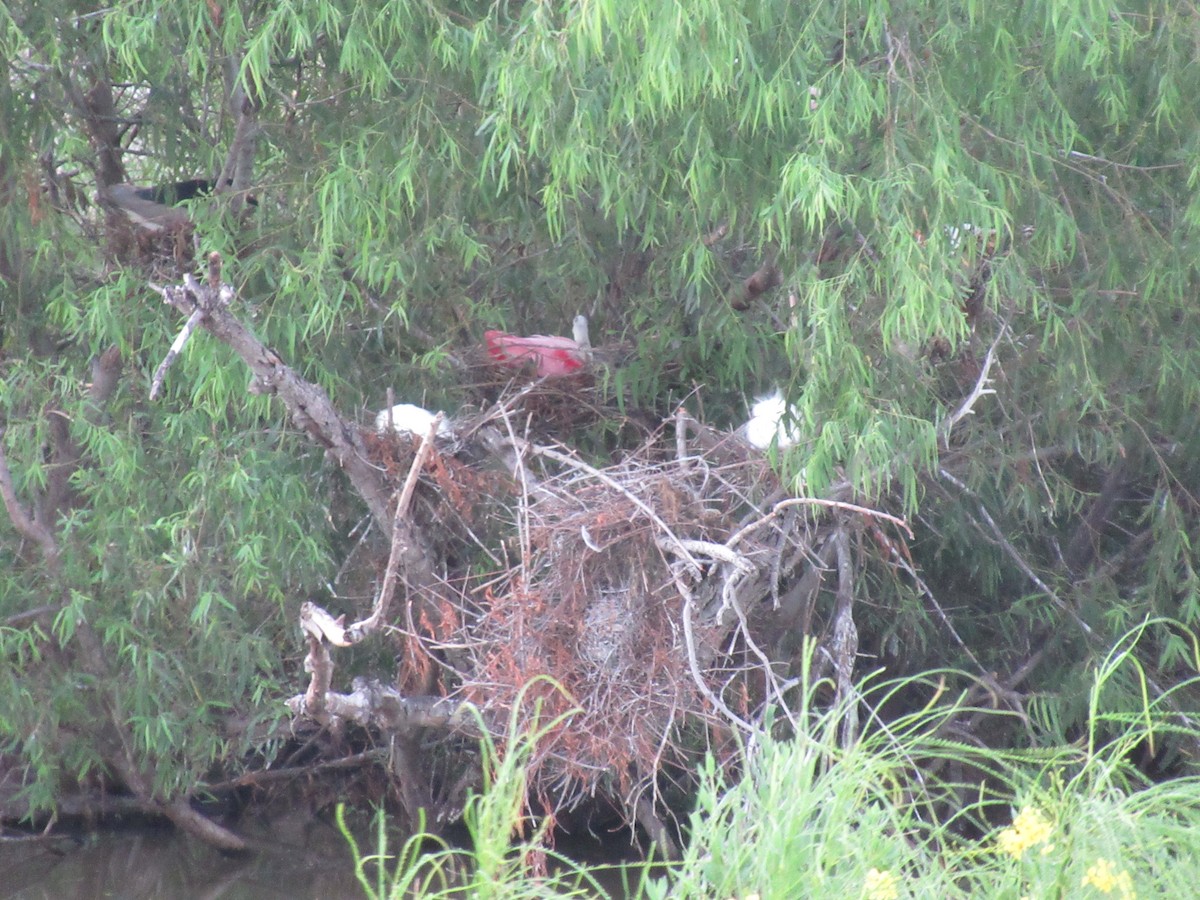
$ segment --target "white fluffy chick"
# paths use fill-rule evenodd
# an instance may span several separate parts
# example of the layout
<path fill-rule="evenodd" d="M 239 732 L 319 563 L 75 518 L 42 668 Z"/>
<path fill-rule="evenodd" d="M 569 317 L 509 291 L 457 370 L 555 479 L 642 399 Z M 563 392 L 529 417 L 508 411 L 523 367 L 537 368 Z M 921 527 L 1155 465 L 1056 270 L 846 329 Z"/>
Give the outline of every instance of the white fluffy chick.
<path fill-rule="evenodd" d="M 402 403 L 380 411 L 375 418 L 375 430 L 380 433 L 385 433 L 389 427 L 389 420 L 394 431 L 398 433 L 410 433 L 421 437 L 428 433 L 436 414 L 413 404 Z M 453 432 L 444 417 L 438 426 L 437 435 L 442 437 L 451 436 Z"/>
<path fill-rule="evenodd" d="M 757 398 L 751 409 L 751 417 L 743 427 L 743 432 L 748 442 L 753 446 L 761 450 L 767 450 L 774 440 L 778 449 L 784 449 L 793 445 L 800 441 L 796 421 L 785 422 L 785 418 L 794 420 L 796 413 L 795 407 L 787 404 L 778 388 L 772 394 Z"/>

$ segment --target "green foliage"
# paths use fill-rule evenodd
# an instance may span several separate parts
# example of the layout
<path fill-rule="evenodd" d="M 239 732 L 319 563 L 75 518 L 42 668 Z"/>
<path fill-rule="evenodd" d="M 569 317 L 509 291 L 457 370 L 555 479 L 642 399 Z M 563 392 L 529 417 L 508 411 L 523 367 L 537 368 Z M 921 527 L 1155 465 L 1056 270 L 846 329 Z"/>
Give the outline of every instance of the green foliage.
<path fill-rule="evenodd" d="M 883 709 L 899 694 L 919 693 L 927 700 L 920 709 L 893 722 L 872 718 L 863 739 L 848 748 L 837 739 L 848 708 L 824 708 L 815 701 L 823 686 L 807 682 L 796 720 L 800 728 L 785 740 L 764 735 L 746 749 L 736 777 L 707 761 L 684 857 L 638 882 L 626 896 L 652 898 L 842 898 L 1079 896 L 1186 896 L 1200 873 L 1200 862 L 1186 850 L 1200 821 L 1200 784 L 1193 778 L 1146 786 L 1129 764 L 1130 751 L 1162 729 L 1179 727 L 1179 719 L 1148 703 L 1132 720 L 1104 703 L 1109 685 L 1123 670 L 1140 668 L 1131 652 L 1146 632 L 1142 628 L 1128 635 L 1092 673 L 1092 691 L 1086 715 L 1090 734 L 1115 733 L 1114 739 L 1013 754 L 954 740 L 943 729 L 964 711 L 944 690 L 946 672 L 898 681 L 859 684 L 858 692 L 867 708 Z M 474 803 L 473 851 L 420 850 L 424 835 L 411 839 L 396 858 L 389 857 L 382 815 L 377 819 L 376 856 L 363 857 L 342 818 L 338 821 L 353 849 L 360 878 L 369 897 L 546 896 L 563 882 L 541 880 L 520 865 L 531 847 L 526 840 L 508 843 L 521 824 L 522 766 L 539 735 L 509 735 L 510 752 L 499 758 L 485 745 L 494 778 Z M 566 862 L 571 879 L 588 877 Z M 593 883 L 591 896 L 608 896 Z"/>
<path fill-rule="evenodd" d="M 420 827 L 404 842 L 398 854 L 390 854 L 386 815 L 378 810 L 375 817 L 375 854 L 363 855 L 347 823 L 342 806 L 338 808 L 338 826 L 351 848 L 359 881 L 371 900 L 399 900 L 408 896 L 489 898 L 588 897 L 604 894 L 592 876 L 576 863 L 542 847 L 545 827 L 533 829 L 526 815 L 526 770 L 537 743 L 558 726 L 570 713 L 549 721 L 541 721 L 539 700 L 526 727 L 522 728 L 517 701 L 502 747 L 488 735 L 481 742 L 484 777 L 483 791 L 470 797 L 463 816 L 472 842 L 470 852 L 452 849 Z M 537 859 L 544 868 L 547 856 L 554 862 L 555 873 L 546 877 L 534 877 Z"/>
<path fill-rule="evenodd" d="M 935 896 L 944 897 L 1080 895 L 1089 872 L 1106 860 L 1145 896 L 1172 896 L 1197 874 L 1193 866 L 1172 864 L 1200 813 L 1198 786 L 1193 778 L 1147 787 L 1130 765 L 1131 750 L 1180 722 L 1160 705 L 1145 703 L 1134 718 L 1109 706 L 1104 698 L 1120 673 L 1140 668 L 1131 651 L 1145 634 L 1145 627 L 1128 635 L 1095 670 L 1086 716 L 1090 737 L 1085 749 L 1060 744 L 1036 752 L 1006 753 L 948 739 L 942 725 L 957 716 L 956 703 L 941 700 L 945 676 L 861 686 L 861 695 L 872 709 L 886 706 L 895 694 L 917 691 L 930 698 L 925 707 L 896 721 L 869 726 L 863 740 L 846 749 L 837 740 L 839 721 L 849 710 L 806 707 L 801 732 L 787 742 L 768 739 L 750 750 L 746 774 L 732 787 L 710 764 L 692 821 L 692 841 L 679 867 L 647 893 L 651 897 Z M 967 772 L 961 784 L 934 773 Z M 998 825 L 1021 809 L 1012 825 Z"/>
<path fill-rule="evenodd" d="M 138 758 L 157 761 L 164 792 L 186 785 L 213 762 L 236 763 L 213 723 L 291 680 L 294 608 L 329 580 L 359 506 L 269 399 L 247 396 L 245 371 L 226 347 L 200 333 L 169 372 L 162 399 L 148 401 L 148 383 L 182 323 L 146 288 L 147 273 L 122 265 L 94 196 L 102 175 L 149 183 L 216 173 L 234 136 L 229 94 L 239 88 L 258 106 L 257 211 L 242 228 L 220 214 L 196 214 L 199 248 L 222 251 L 238 291 L 236 314 L 350 414 L 381 407 L 386 388 L 451 409 L 473 397 L 468 378 L 449 361 L 477 346 L 485 327 L 562 333 L 578 311 L 591 315 L 594 339 L 629 351 L 604 383 L 621 410 L 665 414 L 685 399 L 721 428 L 744 418 L 746 395 L 780 384 L 794 403 L 804 438 L 779 460 L 797 492 L 818 495 L 845 477 L 861 498 L 905 512 L 919 527 L 912 558 L 986 669 L 1007 672 L 1044 650 L 1027 703 L 1065 739 L 1084 724 L 1087 669 L 1126 627 L 1153 617 L 1139 650 L 1152 697 L 1195 702 L 1173 687 L 1192 659 L 1181 629 L 1200 625 L 1196 568 L 1200 314 L 1195 303 L 1200 70 L 1194 64 L 1194 7 L 1164 0 L 755 3 L 600 1 L 584 3 L 360 2 L 56 5 L 18 0 L 0 9 L 0 419 L 16 496 L 30 509 L 75 465 L 52 525 L 63 550 L 57 576 L 7 521 L 0 524 L 0 623 L 0 651 L 22 665 L 2 675 L 4 742 L 38 770 L 43 801 L 57 765 L 82 774 L 100 759 L 76 727 L 97 717 L 131 726 Z M 902 672 L 956 664 L 927 598 L 897 573 L 870 573 L 880 592 L 859 615 L 864 644 Z M 121 385 L 99 410 L 88 400 L 93 360 L 112 345 L 123 353 Z M 118 678 L 81 677 L 73 658 L 81 622 L 93 627 Z M 102 160 L 87 106 L 112 91 L 118 161 Z M 1087 523 L 1111 471 L 1121 474 L 1119 498 L 1097 530 Z M 989 393 L 949 428 L 995 346 Z M 780 286 L 745 299 L 745 281 L 766 262 L 779 269 Z M 1109 687 L 1136 709 L 1140 685 L 1119 677 Z M 1093 546 L 1082 566 L 1065 565 L 1078 536 Z M 79 460 L 56 459 L 63 423 Z M 21 618 L 44 604 L 61 606 L 47 622 Z"/>

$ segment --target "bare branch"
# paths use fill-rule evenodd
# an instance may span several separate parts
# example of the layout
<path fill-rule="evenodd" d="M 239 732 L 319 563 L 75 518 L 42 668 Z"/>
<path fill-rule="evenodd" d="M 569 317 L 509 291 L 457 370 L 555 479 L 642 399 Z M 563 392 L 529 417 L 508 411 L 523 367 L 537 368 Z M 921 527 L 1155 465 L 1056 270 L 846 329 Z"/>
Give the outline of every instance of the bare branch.
<path fill-rule="evenodd" d="M 333 662 L 325 642 L 310 633 L 307 638 L 309 650 L 305 660 L 305 668 L 311 675 L 309 688 L 303 698 L 302 713 L 320 722 L 326 721 L 326 700 L 332 680 Z"/>
<path fill-rule="evenodd" d="M 324 710 L 327 715 L 365 726 L 373 726 L 390 733 L 401 733 L 427 727 L 449 728 L 463 733 L 475 735 L 480 734 L 478 719 L 470 714 L 471 704 L 459 699 L 423 695 L 414 697 L 406 696 L 394 688 L 361 678 L 355 678 L 351 694 L 329 692 L 323 696 Z M 307 694 L 290 698 L 286 703 L 293 714 L 313 717 Z"/>
<path fill-rule="evenodd" d="M 843 716 L 841 723 L 841 745 L 849 748 L 857 740 L 858 722 L 856 695 L 853 680 L 854 666 L 858 650 L 858 632 L 853 616 L 854 589 L 853 578 L 853 568 L 850 551 L 849 534 L 843 526 L 839 526 L 834 534 L 834 545 L 836 549 L 838 579 L 831 645 L 835 676 L 836 693 Z"/>
<path fill-rule="evenodd" d="M 788 498 L 775 504 L 770 513 L 749 523 L 732 535 L 724 544 L 728 547 L 734 547 L 748 534 L 770 523 L 782 512 L 788 508 L 805 505 L 817 506 L 848 511 L 888 521 L 903 529 L 910 539 L 913 538 L 913 532 L 905 520 L 881 511 L 842 501 L 820 498 Z"/>
<path fill-rule="evenodd" d="M 136 796 L 146 811 L 163 815 L 183 831 L 206 842 L 210 845 L 226 851 L 241 852 L 248 849 L 246 842 L 231 831 L 208 819 L 193 809 L 186 798 L 169 801 L 162 801 L 155 798 L 151 784 L 143 773 L 129 758 L 128 748 L 123 748 L 122 752 L 114 753 L 111 763 L 127 786 Z"/>
<path fill-rule="evenodd" d="M 415 455 L 397 502 L 393 522 L 391 547 L 383 584 L 372 614 L 368 618 L 355 623 L 346 630 L 346 640 L 351 644 L 357 643 L 378 628 L 387 613 L 396 588 L 397 575 L 404 552 L 404 543 L 411 538 L 408 514 L 416 484 L 433 450 L 435 437 L 444 417 L 440 411 L 434 418 Z"/>
<path fill-rule="evenodd" d="M 708 685 L 700 668 L 692 620 L 694 602 L 688 593 L 681 592 L 683 603 L 682 624 L 689 670 L 695 685 L 703 697 L 730 722 L 745 730 L 750 735 L 757 729 L 752 724 L 736 714 L 728 706 Z"/>
<path fill-rule="evenodd" d="M 329 453 L 344 470 L 380 525 L 390 536 L 392 521 L 390 505 L 391 493 L 382 474 L 369 463 L 358 429 L 343 419 L 324 392 L 318 387 L 302 379 L 274 352 L 261 343 L 227 308 L 236 294 L 230 284 L 224 283 L 217 289 L 199 283 L 189 275 L 182 286 L 150 286 L 181 313 L 189 318 L 198 309 L 202 311 L 201 325 L 238 354 L 252 371 L 254 379 L 249 388 L 251 393 L 276 394 L 287 408 L 294 422 Z"/>
<path fill-rule="evenodd" d="M 876 541 L 882 543 L 888 554 L 889 562 L 909 575 L 915 585 L 928 602 L 947 631 L 964 654 L 977 668 L 982 681 L 987 684 L 996 692 L 1003 692 L 993 677 L 962 638 L 930 587 L 920 576 L 906 554 L 898 549 L 885 535 L 879 534 Z"/>
<path fill-rule="evenodd" d="M 54 536 L 46 526 L 34 520 L 20 502 L 17 496 L 3 443 L 6 428 L 0 425 L 0 493 L 6 510 L 14 527 L 22 536 L 38 545 L 49 570 L 57 576 L 60 570 L 60 551 Z"/>
<path fill-rule="evenodd" d="M 204 311 L 198 307 L 188 318 L 183 327 L 173 342 L 168 352 L 154 373 L 149 397 L 152 401 L 158 399 L 166 373 L 186 344 L 204 315 Z"/>
<path fill-rule="evenodd" d="M 954 412 L 942 422 L 939 428 L 944 445 L 948 446 L 952 429 L 962 418 L 973 413 L 976 402 L 985 394 L 994 394 L 995 390 L 989 387 L 990 381 L 990 370 L 995 360 L 995 355 L 999 342 L 1007 332 L 1007 325 L 1003 325 L 988 350 L 979 375 L 971 392 Z"/>
<path fill-rule="evenodd" d="M 336 646 L 345 647 L 351 646 L 354 642 L 347 638 L 346 631 L 341 617 L 335 619 L 332 615 L 318 605 L 307 600 L 301 607 L 299 623 L 303 632 L 309 637 L 320 641 L 324 640 Z"/>
<path fill-rule="evenodd" d="M 1089 636 L 1093 635 L 1093 629 L 1037 575 L 1007 538 L 982 503 L 966 485 L 943 468 L 939 470 L 939 475 L 963 493 L 975 500 L 979 514 L 987 526 L 987 530 L 997 543 L 1037 588 L 1051 600 L 1057 608 L 1070 615 L 1083 632 Z"/>
<path fill-rule="evenodd" d="M 676 409 L 675 422 L 676 459 L 682 468 L 688 465 L 686 411 L 684 407 L 681 405 Z"/>

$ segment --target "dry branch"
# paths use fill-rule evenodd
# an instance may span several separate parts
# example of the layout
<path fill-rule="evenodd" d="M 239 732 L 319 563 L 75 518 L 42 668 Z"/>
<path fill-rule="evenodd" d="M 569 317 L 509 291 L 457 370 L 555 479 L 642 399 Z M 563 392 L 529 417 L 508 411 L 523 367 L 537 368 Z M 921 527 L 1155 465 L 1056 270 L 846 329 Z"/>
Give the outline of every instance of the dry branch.
<path fill-rule="evenodd" d="M 393 521 L 391 545 L 384 582 L 371 615 L 367 618 L 356 622 L 347 629 L 345 637 L 350 644 L 358 643 L 380 626 L 387 615 L 396 586 L 396 574 L 406 550 L 402 541 L 410 535 L 409 512 L 417 481 L 433 450 L 435 437 L 444 417 L 440 411 L 434 418 L 415 455 L 397 501 Z M 409 628 L 415 629 L 409 609 Z"/>
<path fill-rule="evenodd" d="M 61 569 L 58 544 L 53 534 L 47 527 L 30 516 L 17 496 L 3 443 L 5 428 L 0 425 L 0 494 L 7 512 L 17 532 L 37 545 L 40 549 L 49 571 L 57 577 Z"/>
<path fill-rule="evenodd" d="M 369 460 L 358 426 L 342 417 L 323 390 L 300 377 L 241 323 L 228 309 L 236 293 L 230 284 L 201 284 L 189 275 L 181 286 L 150 286 L 188 319 L 199 311 L 201 326 L 235 351 L 254 374 L 248 390 L 252 393 L 273 394 L 283 402 L 293 421 L 342 468 L 380 527 L 397 549 L 397 570 L 417 597 L 433 596 L 440 581 L 435 574 L 423 534 L 409 519 L 392 516 L 392 491 L 383 474 Z M 429 603 L 427 610 L 436 618 L 436 607 Z"/>
<path fill-rule="evenodd" d="M 1085 635 L 1090 637 L 1094 630 L 1082 619 L 1077 611 L 1063 600 L 1035 571 L 1008 539 L 990 514 L 981 500 L 961 481 L 943 467 L 939 471 L 940 477 L 952 485 L 965 496 L 971 497 L 977 508 L 979 517 L 986 526 L 973 519 L 973 523 L 979 531 L 993 539 L 1034 585 L 1058 608 L 1071 618 Z"/>
<path fill-rule="evenodd" d="M 470 714 L 470 704 L 458 699 L 434 696 L 409 696 L 377 681 L 357 678 L 352 682 L 352 692 L 348 694 L 328 692 L 323 699 L 325 712 L 330 716 L 393 734 L 407 733 L 419 728 L 450 728 L 458 732 L 479 736 L 477 720 Z M 305 695 L 286 701 L 294 715 L 311 715 Z"/>
<path fill-rule="evenodd" d="M 364 716 L 370 718 L 369 712 L 357 711 L 348 701 L 330 700 L 333 664 L 328 646 L 349 647 L 362 641 L 377 630 L 384 622 L 396 587 L 396 574 L 403 551 L 401 539 L 406 533 L 405 524 L 417 480 L 431 453 L 435 436 L 443 417 L 440 412 L 434 419 L 415 456 L 396 505 L 392 533 L 392 541 L 384 581 L 370 616 L 346 628 L 343 623 L 344 617 L 335 618 L 316 603 L 305 602 L 300 609 L 300 624 L 308 643 L 309 650 L 305 662 L 305 669 L 311 673 L 309 688 L 303 697 L 290 699 L 288 703 L 295 715 L 306 715 L 322 722 L 328 719 L 329 714 L 358 720 Z M 410 630 L 414 629 L 409 609 Z"/>
<path fill-rule="evenodd" d="M 188 318 L 183 327 L 173 342 L 167 354 L 156 370 L 153 377 L 149 397 L 152 401 L 157 399 L 161 391 L 163 382 L 167 371 L 184 348 L 205 313 L 198 307 Z"/>
<path fill-rule="evenodd" d="M 943 443 L 948 446 L 952 430 L 956 424 L 968 415 L 973 415 L 975 405 L 984 394 L 995 394 L 995 390 L 989 387 L 990 381 L 990 372 L 995 360 L 996 350 L 1000 341 L 1007 332 L 1007 325 L 1003 325 L 988 350 L 978 377 L 972 390 L 955 411 L 941 423 L 940 430 Z"/>

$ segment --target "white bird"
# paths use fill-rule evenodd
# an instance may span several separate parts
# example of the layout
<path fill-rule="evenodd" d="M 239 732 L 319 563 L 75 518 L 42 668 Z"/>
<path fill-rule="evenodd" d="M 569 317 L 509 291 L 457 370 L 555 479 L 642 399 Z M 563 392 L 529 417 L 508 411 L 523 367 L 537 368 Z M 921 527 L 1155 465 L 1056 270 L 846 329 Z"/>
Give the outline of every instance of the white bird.
<path fill-rule="evenodd" d="M 402 403 L 380 411 L 375 418 L 375 428 L 378 433 L 386 433 L 390 427 L 397 433 L 410 433 L 422 437 L 428 433 L 436 414 L 413 404 Z M 451 436 L 453 431 L 444 417 L 438 426 L 437 435 L 443 437 Z"/>
<path fill-rule="evenodd" d="M 781 392 L 777 389 L 772 394 L 757 398 L 751 409 L 751 417 L 743 427 L 742 431 L 747 441 L 753 446 L 761 450 L 767 450 L 774 441 L 779 449 L 784 449 L 798 443 L 800 438 L 796 421 L 796 408 L 792 405 L 787 404 Z M 785 424 L 785 419 L 792 420 Z"/>
<path fill-rule="evenodd" d="M 943 230 L 946 236 L 951 252 L 957 252 L 965 248 L 968 239 L 973 239 L 978 242 L 991 231 L 975 224 L 965 222 L 958 226 L 945 226 Z"/>

